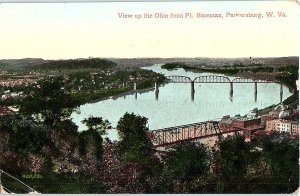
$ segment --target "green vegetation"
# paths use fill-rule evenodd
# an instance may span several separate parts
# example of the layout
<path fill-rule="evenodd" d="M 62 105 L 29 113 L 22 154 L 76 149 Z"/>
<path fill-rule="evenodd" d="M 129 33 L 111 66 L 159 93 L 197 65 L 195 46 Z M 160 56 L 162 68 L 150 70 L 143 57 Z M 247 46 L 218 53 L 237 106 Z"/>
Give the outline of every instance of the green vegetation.
<path fill-rule="evenodd" d="M 18 74 L 23 74 L 32 72 L 39 73 L 45 73 L 49 75 L 50 73 L 55 74 L 65 74 L 76 71 L 81 70 L 105 70 L 114 68 L 117 64 L 111 61 L 103 59 L 97 58 L 91 58 L 87 59 L 81 59 L 59 60 L 41 60 L 36 62 L 32 62 L 29 60 L 24 60 L 24 62 L 20 64 L 21 63 L 14 63 L 10 64 L 6 63 L 2 63 L 0 66 L 1 70 L 6 71 L 15 75 Z"/>
<path fill-rule="evenodd" d="M 270 182 L 270 186 L 269 184 L 270 191 L 273 190 L 276 192 L 291 192 L 295 191 L 296 187 L 298 186 L 299 180 L 299 167 L 294 164 L 298 159 L 299 155 L 299 142 L 294 140 L 290 140 L 282 135 L 278 134 L 274 136 L 273 141 L 265 139 L 257 142 L 257 145 L 261 147 L 263 150 L 261 153 L 261 158 L 268 166 L 268 175 Z"/>
<path fill-rule="evenodd" d="M 190 143 L 186 143 L 188 144 L 184 144 L 176 146 L 169 154 L 167 159 L 166 160 L 166 166 L 167 168 L 170 172 L 173 178 L 173 179 L 184 180 L 191 180 L 201 176 L 208 172 L 209 168 L 209 156 L 210 156 L 208 147 L 202 144 Z"/>
<path fill-rule="evenodd" d="M 152 71 L 147 70 L 135 69 L 130 70 L 123 70 L 111 72 L 91 74 L 88 72 L 79 72 L 71 74 L 69 76 L 65 81 L 64 89 L 71 91 L 71 96 L 77 99 L 81 104 L 97 100 L 127 92 L 133 90 L 133 83 L 136 82 L 137 84 L 137 89 L 143 89 L 155 86 L 154 85 L 154 81 L 157 81 L 158 83 L 162 83 L 165 81 L 165 77 Z"/>
<path fill-rule="evenodd" d="M 120 89 L 111 89 L 95 91 L 93 93 L 85 92 L 81 92 L 72 94 L 72 96 L 75 100 L 75 97 L 81 104 L 85 104 L 85 103 L 98 101 L 102 99 L 104 99 L 108 97 L 117 95 L 128 92 L 132 89 L 128 88 L 122 88 Z"/>
<path fill-rule="evenodd" d="M 295 91 L 297 92 L 294 92 L 292 96 L 288 97 L 287 99 L 283 101 L 283 104 L 288 105 L 292 104 L 293 103 L 297 102 L 298 103 L 294 105 L 296 106 L 299 105 L 299 91 Z"/>
<path fill-rule="evenodd" d="M 287 86 L 292 92 L 293 90 L 293 95 L 287 98 L 283 103 L 288 105 L 289 104 L 296 102 L 297 102 L 299 106 L 299 92 L 297 89 L 296 84 L 296 80 L 298 80 L 299 75 L 298 71 L 299 67 L 290 65 L 292 66 L 288 66 L 277 69 L 282 73 L 275 78 L 278 80 L 283 84 Z"/>
<path fill-rule="evenodd" d="M 229 69 L 213 68 L 198 68 L 198 70 L 203 72 L 218 73 L 230 75 L 234 75 L 238 73 L 239 71 L 240 70 L 235 68 L 233 69 Z"/>
<path fill-rule="evenodd" d="M 298 80 L 299 75 L 298 73 L 298 69 L 300 69 L 296 66 L 288 66 L 280 68 L 277 70 L 281 72 L 282 73 L 278 75 L 276 79 L 277 79 L 290 88 L 294 90 L 296 90 L 296 82 L 294 81 Z"/>
<path fill-rule="evenodd" d="M 39 130 L 37 136 L 45 138 L 40 141 L 30 139 L 36 130 L 35 125 L 43 126 L 42 122 L 24 123 L 22 117 L 11 117 L 5 121 L 1 121 L 0 133 L 2 158 L 0 162 L 0 167 L 22 180 L 37 190 L 44 193 L 289 193 L 293 192 L 298 188 L 299 174 L 298 161 L 299 151 L 298 146 L 300 141 L 291 139 L 286 135 L 277 133 L 270 138 L 254 140 L 250 143 L 245 142 L 243 137 L 239 135 L 230 136 L 217 142 L 212 149 L 202 144 L 188 143 L 176 146 L 161 155 L 161 162 L 156 156 L 147 137 L 146 117 L 126 113 L 118 122 L 118 130 L 121 135 L 121 141 L 116 143 L 108 141 L 104 142 L 100 136 L 108 126 L 108 122 L 100 118 L 91 117 L 85 120 L 89 130 L 80 133 L 65 131 L 61 133 L 48 126 Z M 57 160 L 69 160 L 68 164 L 58 170 L 54 170 L 57 166 Z M 35 173 L 42 178 L 21 178 Z M 19 190 L 17 184 L 10 183 L 10 190 Z M 70 172 L 71 166 L 80 168 L 74 173 Z M 80 157 L 74 158 L 78 148 Z M 25 143 L 19 142 L 25 137 Z M 26 132 L 21 132 L 25 128 Z M 4 179 L 4 183 L 9 181 Z"/>
<path fill-rule="evenodd" d="M 1 87 L 0 92 L 8 91 L 13 92 L 24 92 L 25 98 L 24 97 L 25 102 L 21 103 L 23 98 L 0 100 L 1 105 L 22 105 L 23 108 L 26 107 L 32 110 L 36 107 L 40 107 L 32 102 L 33 106 L 26 106 L 26 100 L 32 99 L 33 94 L 40 97 L 42 100 L 50 88 L 57 88 L 60 84 L 60 91 L 65 92 L 65 96 L 71 96 L 73 103 L 67 103 L 72 106 L 82 104 L 105 98 L 127 92 L 133 90 L 133 83 L 137 82 L 137 89 L 143 89 L 155 86 L 154 85 L 154 81 L 161 83 L 165 82 L 165 77 L 162 75 L 149 70 L 135 69 L 128 70 L 117 70 L 119 71 L 99 70 L 96 72 L 82 71 L 78 70 L 67 74 L 68 75 L 52 76 L 47 76 L 37 81 L 39 83 L 26 86 Z M 53 80 L 57 80 L 55 86 L 50 86 L 43 92 L 38 92 L 38 86 L 43 85 L 47 85 Z M 59 102 L 57 103 L 68 107 L 65 102 Z M 52 103 L 47 104 L 54 105 Z M 58 99 L 65 100 L 61 98 Z"/>
<path fill-rule="evenodd" d="M 1 127 L 0 128 L 3 133 L 10 135 L 9 139 L 10 141 L 7 147 L 13 151 L 23 156 L 25 156 L 31 153 L 36 154 L 40 154 L 44 144 L 49 143 L 49 127 L 34 121 L 34 120 L 17 116 L 8 116 L 10 117 L 1 118 L 0 123 Z"/>
<path fill-rule="evenodd" d="M 218 73 L 230 75 L 234 75 L 240 72 L 248 72 L 252 73 L 265 72 L 273 72 L 275 69 L 273 67 L 263 66 L 257 66 L 253 67 L 245 65 L 235 65 L 231 66 L 226 66 L 215 68 L 197 68 L 197 70 L 204 72 Z"/>
<path fill-rule="evenodd" d="M 249 150 L 251 149 L 250 144 L 246 143 L 242 137 L 238 136 L 232 138 L 227 138 L 218 144 L 216 152 L 214 153 L 215 165 L 215 174 L 218 179 L 219 183 L 219 187 L 223 192 L 228 193 L 232 193 L 236 192 L 241 193 L 247 190 L 244 183 L 247 182 L 247 174 L 249 171 L 248 169 L 254 162 L 253 158 L 256 156 Z"/>
<path fill-rule="evenodd" d="M 79 152 L 82 156 L 86 157 L 87 153 L 93 153 L 97 160 L 101 160 L 103 151 L 102 146 L 103 140 L 102 136 L 105 134 L 105 130 L 109 128 L 110 128 L 110 123 L 106 120 L 104 120 L 100 117 L 90 117 L 87 119 L 85 119 L 81 122 L 85 123 L 88 128 L 88 130 L 83 131 L 79 133 Z M 91 145 L 95 147 L 96 148 L 91 150 L 95 152 L 87 152 L 88 150 L 88 146 L 92 146 Z"/>
<path fill-rule="evenodd" d="M 32 91 L 26 93 L 25 97 L 22 101 L 20 105 L 20 113 L 26 116 L 30 116 L 34 115 L 35 118 L 40 121 L 45 122 L 45 124 L 50 125 L 56 126 L 63 121 L 68 118 L 74 110 L 73 108 L 79 104 L 76 100 L 71 97 L 69 93 L 65 91 L 63 87 L 63 83 L 64 77 L 55 77 L 53 78 L 47 78 L 40 80 L 33 86 Z"/>
<path fill-rule="evenodd" d="M 257 115 L 260 116 L 264 114 L 266 114 L 273 110 L 273 108 L 277 105 L 274 104 L 272 105 L 257 111 Z"/>
<path fill-rule="evenodd" d="M 147 118 L 139 116 L 132 114 L 126 113 L 119 121 L 117 127 L 118 133 L 120 138 L 119 147 L 119 152 L 122 160 L 129 162 L 136 162 L 146 164 L 148 160 L 147 159 L 152 151 L 152 144 L 150 140 L 147 136 L 148 128 L 146 127 L 147 123 Z"/>
<path fill-rule="evenodd" d="M 163 65 L 162 66 L 161 68 L 169 70 L 177 69 L 178 68 L 182 68 L 186 70 L 192 70 L 197 68 L 190 66 L 183 63 L 177 62 L 173 63 L 167 63 Z"/>
<path fill-rule="evenodd" d="M 89 59 L 85 59 L 65 60 L 60 60 L 50 61 L 42 64 L 36 65 L 34 65 L 28 68 L 35 70 L 50 70 L 73 69 L 91 69 L 95 68 L 99 69 L 106 69 L 111 68 L 117 65 L 116 63 L 103 59 L 96 58 L 93 58 Z"/>

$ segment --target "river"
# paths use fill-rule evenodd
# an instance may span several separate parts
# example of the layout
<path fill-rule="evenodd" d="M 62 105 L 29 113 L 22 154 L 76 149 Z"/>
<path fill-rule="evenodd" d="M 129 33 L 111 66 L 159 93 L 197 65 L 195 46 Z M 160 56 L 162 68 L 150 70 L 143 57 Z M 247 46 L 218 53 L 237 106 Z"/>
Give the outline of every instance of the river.
<path fill-rule="evenodd" d="M 157 100 L 153 90 L 144 92 L 137 92 L 137 94 L 129 94 L 122 96 L 111 98 L 94 103 L 85 104 L 80 106 L 80 113 L 72 113 L 73 122 L 78 126 L 80 131 L 86 129 L 85 125 L 81 124 L 82 120 L 90 116 L 101 117 L 110 121 L 113 127 L 116 127 L 118 120 L 127 112 L 132 112 L 148 118 L 148 126 L 150 130 L 198 122 L 218 119 L 225 115 L 234 115 L 238 114 L 245 115 L 255 108 L 261 109 L 271 105 L 280 103 L 280 84 L 272 83 L 261 83 L 257 85 L 257 96 L 255 101 L 254 84 L 248 83 L 233 83 L 233 95 L 230 99 L 230 85 L 227 83 L 211 83 L 203 84 L 195 83 L 195 90 L 194 99 L 191 98 L 191 88 L 190 84 L 176 83 L 169 83 L 159 87 L 159 94 Z M 225 75 L 220 74 L 202 73 L 197 73 L 180 69 L 170 71 L 161 68 L 161 65 L 157 64 L 152 66 L 143 68 L 167 75 L 176 75 L 187 76 L 193 79 L 198 76 L 209 75 Z M 115 130 L 108 130 L 108 136 L 112 141 L 118 138 L 117 134 Z M 285 85 L 283 88 L 283 100 L 292 94 Z M 236 77 L 228 77 L 232 79 Z"/>

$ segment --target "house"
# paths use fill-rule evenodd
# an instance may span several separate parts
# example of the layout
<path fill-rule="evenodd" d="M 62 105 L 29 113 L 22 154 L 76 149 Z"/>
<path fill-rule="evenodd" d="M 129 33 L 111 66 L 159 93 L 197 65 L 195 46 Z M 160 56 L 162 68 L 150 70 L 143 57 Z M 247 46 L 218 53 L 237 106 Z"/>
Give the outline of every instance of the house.
<path fill-rule="evenodd" d="M 266 121 L 269 121 L 274 119 L 275 117 L 272 115 L 262 115 L 261 118 L 261 124 L 262 126 L 266 126 Z"/>
<path fill-rule="evenodd" d="M 275 119 L 267 121 L 266 122 L 266 131 L 271 131 L 286 132 L 290 134 L 294 135 L 299 133 L 299 122 L 297 121 L 293 121 L 281 119 Z"/>
<path fill-rule="evenodd" d="M 249 118 L 250 117 L 243 117 L 245 118 L 234 119 L 232 123 L 232 126 L 238 128 L 243 128 L 255 126 L 260 126 L 261 122 L 261 118 L 260 117 L 258 118 L 253 117 Z"/>
<path fill-rule="evenodd" d="M 291 124 L 291 135 L 298 135 L 299 133 L 299 121 L 295 121 L 297 122 L 293 121 Z"/>

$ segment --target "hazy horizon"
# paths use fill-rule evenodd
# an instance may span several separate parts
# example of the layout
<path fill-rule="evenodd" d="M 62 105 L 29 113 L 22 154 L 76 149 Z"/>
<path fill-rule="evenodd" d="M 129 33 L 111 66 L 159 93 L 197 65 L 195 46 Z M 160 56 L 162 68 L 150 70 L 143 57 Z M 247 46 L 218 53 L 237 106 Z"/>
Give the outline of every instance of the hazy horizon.
<path fill-rule="evenodd" d="M 82 57 L 74 58 L 48 59 L 36 57 L 26 57 L 22 58 L 12 58 L 10 59 L 6 58 L 0 59 L 1 60 L 16 60 L 29 59 L 33 59 L 52 60 L 68 60 L 85 59 L 91 59 L 95 58 L 104 59 L 188 59 L 203 58 L 214 59 L 250 59 L 250 57 Z M 299 58 L 299 56 L 281 56 L 275 57 L 269 56 L 271 57 L 251 57 L 251 59 L 255 59 L 255 58 L 259 59 L 260 58 L 264 59 L 271 58 Z"/>

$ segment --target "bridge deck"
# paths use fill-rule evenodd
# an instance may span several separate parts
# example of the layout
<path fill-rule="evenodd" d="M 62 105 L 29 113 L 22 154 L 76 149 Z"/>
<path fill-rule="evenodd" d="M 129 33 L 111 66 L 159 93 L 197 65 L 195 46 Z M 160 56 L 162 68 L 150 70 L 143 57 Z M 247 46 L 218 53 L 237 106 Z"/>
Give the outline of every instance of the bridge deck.
<path fill-rule="evenodd" d="M 236 129 L 224 131 L 225 130 L 221 131 L 218 125 L 218 121 L 208 121 L 204 122 L 201 122 L 190 124 L 178 126 L 170 127 L 162 129 L 154 130 L 149 132 L 149 136 L 155 148 L 156 147 L 160 147 L 188 141 L 196 140 L 209 137 L 216 136 L 232 132 L 236 132 L 240 130 L 241 129 Z"/>
<path fill-rule="evenodd" d="M 184 76 L 173 75 L 171 76 L 166 76 L 171 82 L 176 83 L 276 83 L 276 81 L 272 80 L 267 78 L 263 80 L 261 79 L 255 80 L 257 79 L 245 78 L 241 77 L 235 78 L 232 80 L 229 78 L 225 76 L 211 75 L 201 76 L 197 77 L 192 80 L 190 77 Z"/>

